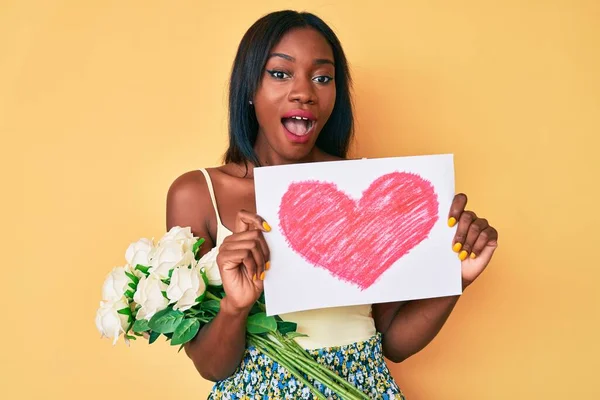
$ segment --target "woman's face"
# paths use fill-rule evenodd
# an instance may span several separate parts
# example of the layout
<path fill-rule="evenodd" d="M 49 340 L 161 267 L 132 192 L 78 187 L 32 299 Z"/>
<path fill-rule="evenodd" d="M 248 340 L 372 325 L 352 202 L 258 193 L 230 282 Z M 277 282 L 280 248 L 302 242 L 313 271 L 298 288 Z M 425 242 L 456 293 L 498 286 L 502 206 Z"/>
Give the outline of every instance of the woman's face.
<path fill-rule="evenodd" d="M 321 34 L 310 28 L 290 30 L 271 51 L 258 89 L 253 99 L 255 110 L 259 125 L 259 129 L 255 149 L 261 161 L 270 164 L 280 164 L 306 160 L 310 158 L 318 136 L 331 114 L 335 104 L 336 90 L 334 80 L 334 59 L 331 47 Z"/>

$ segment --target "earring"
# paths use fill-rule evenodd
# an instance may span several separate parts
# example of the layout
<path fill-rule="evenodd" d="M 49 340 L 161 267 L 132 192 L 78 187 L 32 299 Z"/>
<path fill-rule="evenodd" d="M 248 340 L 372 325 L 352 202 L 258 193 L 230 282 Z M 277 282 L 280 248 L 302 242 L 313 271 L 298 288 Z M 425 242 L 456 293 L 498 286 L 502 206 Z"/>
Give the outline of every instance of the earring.
<path fill-rule="evenodd" d="M 250 99 L 249 104 L 252 105 L 253 105 L 253 103 Z"/>

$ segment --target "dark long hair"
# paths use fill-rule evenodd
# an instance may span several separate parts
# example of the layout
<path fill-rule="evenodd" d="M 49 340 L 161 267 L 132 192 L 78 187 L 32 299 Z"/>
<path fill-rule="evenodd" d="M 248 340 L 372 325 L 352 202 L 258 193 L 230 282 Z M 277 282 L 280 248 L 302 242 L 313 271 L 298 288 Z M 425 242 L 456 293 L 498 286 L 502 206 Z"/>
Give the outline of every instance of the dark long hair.
<path fill-rule="evenodd" d="M 327 153 L 336 156 L 345 158 L 354 132 L 354 124 L 351 92 L 351 79 L 348 64 L 340 42 L 331 28 L 320 18 L 310 13 L 285 10 L 267 14 L 254 23 L 243 36 L 237 51 L 232 70 L 229 89 L 229 147 L 224 157 L 225 162 L 244 163 L 250 162 L 257 166 L 261 165 L 253 148 L 258 134 L 258 122 L 253 108 L 249 104 L 259 86 L 270 51 L 288 31 L 297 28 L 312 28 L 319 32 L 329 43 L 333 52 L 335 68 L 336 99 L 332 113 L 317 139 L 316 146 Z"/>

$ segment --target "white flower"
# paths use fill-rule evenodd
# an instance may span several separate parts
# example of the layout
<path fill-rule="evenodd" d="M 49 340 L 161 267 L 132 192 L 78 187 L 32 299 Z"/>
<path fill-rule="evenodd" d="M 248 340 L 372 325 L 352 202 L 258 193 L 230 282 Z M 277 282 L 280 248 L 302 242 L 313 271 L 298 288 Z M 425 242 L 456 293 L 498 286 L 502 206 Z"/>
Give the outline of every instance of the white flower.
<path fill-rule="evenodd" d="M 159 246 L 164 243 L 174 241 L 182 244 L 183 250 L 186 251 L 192 251 L 194 245 L 197 240 L 193 235 L 190 227 L 184 227 L 174 226 L 159 240 L 158 245 Z"/>
<path fill-rule="evenodd" d="M 219 268 L 216 261 L 218 253 L 218 248 L 216 247 L 210 251 L 200 258 L 198 262 L 198 266 L 204 270 L 209 281 L 209 285 L 214 286 L 221 286 L 222 284 Z"/>
<path fill-rule="evenodd" d="M 308 387 L 304 387 L 302 388 L 301 397 L 303 399 L 310 399 L 311 395 L 310 389 Z"/>
<path fill-rule="evenodd" d="M 153 249 L 154 249 L 154 245 L 152 241 L 146 238 L 142 238 L 136 242 L 130 244 L 130 245 L 126 251 L 125 257 L 128 264 L 134 269 L 139 264 L 145 266 L 150 266 L 150 255 Z"/>
<path fill-rule="evenodd" d="M 167 296 L 170 300 L 169 304 L 176 303 L 173 307 L 174 310 L 178 310 L 185 311 L 197 304 L 196 299 L 202 295 L 203 295 L 206 290 L 206 284 L 200 274 L 200 270 L 196 267 L 190 268 L 183 266 L 181 266 L 176 268 L 173 272 L 170 283 L 167 289 Z"/>
<path fill-rule="evenodd" d="M 193 252 L 190 250 L 186 250 L 184 242 L 172 241 L 167 241 L 159 244 L 155 249 L 151 255 L 150 266 L 150 273 L 161 279 L 168 279 L 170 271 L 179 266 L 188 266 L 195 261 Z"/>
<path fill-rule="evenodd" d="M 121 333 L 124 333 L 128 326 L 128 315 L 118 314 L 118 310 L 129 307 L 128 303 L 123 299 L 115 302 L 102 301 L 96 315 L 95 323 L 97 328 L 103 337 L 113 338 L 113 345 L 115 345 Z"/>
<path fill-rule="evenodd" d="M 129 277 L 126 276 L 125 272 L 131 272 L 128 266 L 116 267 L 110 272 L 106 278 L 102 288 L 102 300 L 109 302 L 115 302 L 122 299 L 126 292 L 129 288 L 128 285 L 131 281 Z"/>
<path fill-rule="evenodd" d="M 294 393 L 297 388 L 296 382 L 294 378 L 291 378 L 288 382 L 288 390 L 291 392 L 289 393 Z"/>
<path fill-rule="evenodd" d="M 166 291 L 167 285 L 155 276 L 151 275 L 148 277 L 143 276 L 138 284 L 137 289 L 134 295 L 134 301 L 141 306 L 136 315 L 136 319 L 143 319 L 150 320 L 155 313 L 166 308 L 168 304 L 168 299 L 164 297 L 162 292 Z"/>

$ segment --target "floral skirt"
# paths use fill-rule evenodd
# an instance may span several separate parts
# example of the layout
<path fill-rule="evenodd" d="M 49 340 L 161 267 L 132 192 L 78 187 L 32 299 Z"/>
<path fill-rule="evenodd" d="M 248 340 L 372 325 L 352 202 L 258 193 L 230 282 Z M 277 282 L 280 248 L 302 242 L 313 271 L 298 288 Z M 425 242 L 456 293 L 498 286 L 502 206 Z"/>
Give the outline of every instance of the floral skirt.
<path fill-rule="evenodd" d="M 286 369 L 253 347 L 248 347 L 243 360 L 234 374 L 227 379 L 217 382 L 209 396 L 208 400 L 227 400 L 250 399 L 256 400 L 279 399 L 312 399 L 316 398 L 304 384 L 293 378 Z M 379 333 L 368 340 L 347 345 L 317 349 L 308 351 L 318 362 L 327 366 L 366 394 L 372 399 L 381 399 L 388 400 L 395 399 L 406 400 L 401 391 L 391 376 L 385 363 L 382 351 L 381 335 Z M 307 377 L 328 399 L 342 399 L 323 386 L 319 382 Z"/>

